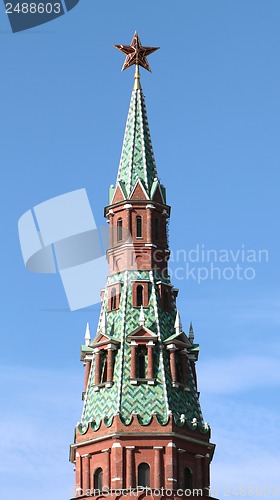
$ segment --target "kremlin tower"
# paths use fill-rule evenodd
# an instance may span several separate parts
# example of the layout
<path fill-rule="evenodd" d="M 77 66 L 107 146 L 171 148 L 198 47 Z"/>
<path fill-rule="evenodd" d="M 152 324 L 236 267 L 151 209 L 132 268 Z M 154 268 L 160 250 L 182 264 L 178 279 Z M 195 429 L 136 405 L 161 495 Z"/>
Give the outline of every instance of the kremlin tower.
<path fill-rule="evenodd" d="M 87 325 L 85 344 L 81 346 L 81 356 L 85 369 L 82 417 L 75 430 L 75 437 L 70 449 L 70 459 L 75 465 L 75 499 L 122 499 L 132 497 L 151 500 L 155 498 L 178 500 L 184 498 L 209 497 L 210 478 L 209 470 L 215 447 L 210 441 L 210 427 L 204 422 L 199 400 L 196 373 L 199 345 L 195 343 L 192 324 L 186 334 L 183 328 L 176 302 L 178 290 L 172 286 L 168 273 L 169 250 L 167 230 L 170 208 L 167 204 L 165 189 L 158 177 L 150 135 L 144 96 L 140 82 L 139 65 L 150 71 L 146 57 L 157 49 L 153 47 L 143 47 L 136 32 L 130 46 L 116 45 L 126 56 L 123 69 L 135 65 L 134 86 L 130 103 L 116 184 L 109 189 L 109 203 L 104 212 L 110 227 L 110 240 L 107 256 L 109 270 L 105 289 L 101 291 L 102 303 L 98 327 L 93 340 Z"/>

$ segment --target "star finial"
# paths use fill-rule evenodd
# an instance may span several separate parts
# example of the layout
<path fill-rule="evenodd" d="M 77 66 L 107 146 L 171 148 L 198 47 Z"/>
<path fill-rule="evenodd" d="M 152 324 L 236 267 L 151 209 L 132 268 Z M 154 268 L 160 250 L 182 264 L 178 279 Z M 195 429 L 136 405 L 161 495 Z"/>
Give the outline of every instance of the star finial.
<path fill-rule="evenodd" d="M 146 47 L 142 46 L 137 32 L 135 32 L 130 46 L 120 45 L 114 45 L 117 49 L 126 54 L 126 58 L 122 68 L 122 71 L 133 65 L 140 66 L 147 70 L 151 72 L 151 70 L 147 60 L 147 56 L 148 56 L 155 51 L 159 49 L 159 47 Z"/>

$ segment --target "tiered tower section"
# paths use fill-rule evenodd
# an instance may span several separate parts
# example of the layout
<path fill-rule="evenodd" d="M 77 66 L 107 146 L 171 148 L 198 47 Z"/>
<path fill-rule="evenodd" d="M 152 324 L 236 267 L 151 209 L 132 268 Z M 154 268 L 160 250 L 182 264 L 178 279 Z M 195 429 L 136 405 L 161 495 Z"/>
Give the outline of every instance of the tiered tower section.
<path fill-rule="evenodd" d="M 116 185 L 110 187 L 109 204 L 104 211 L 110 225 L 110 244 L 107 253 L 109 272 L 106 287 L 102 292 L 102 307 L 96 337 L 91 341 L 88 326 L 84 344 L 81 349 L 81 357 L 85 367 L 84 407 L 81 420 L 75 430 L 75 441 L 71 448 L 71 460 L 76 466 L 76 498 L 101 498 L 120 499 L 135 496 L 142 499 L 154 497 L 180 499 L 196 496 L 209 497 L 209 467 L 215 447 L 210 442 L 210 428 L 203 420 L 197 388 L 195 364 L 198 358 L 199 346 L 195 344 L 192 325 L 187 336 L 183 330 L 176 302 L 177 290 L 171 284 L 168 273 L 169 253 L 167 231 L 170 208 L 166 203 L 165 189 L 158 178 L 151 141 L 144 97 L 140 84 L 139 57 L 136 67 L 134 88 L 132 92 Z M 148 48 L 142 47 L 136 33 L 131 46 L 136 45 L 135 51 Z"/>

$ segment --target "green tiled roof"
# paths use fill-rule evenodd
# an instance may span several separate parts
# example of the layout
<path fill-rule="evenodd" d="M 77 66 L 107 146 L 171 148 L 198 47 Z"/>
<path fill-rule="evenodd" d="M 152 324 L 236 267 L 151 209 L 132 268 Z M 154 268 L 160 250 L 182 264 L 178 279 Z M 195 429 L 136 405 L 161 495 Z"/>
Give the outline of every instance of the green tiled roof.
<path fill-rule="evenodd" d="M 169 353 L 163 342 L 175 333 L 174 326 L 176 311 L 175 303 L 172 303 L 171 312 L 163 311 L 160 305 L 160 299 L 157 281 L 163 278 L 152 271 L 127 271 L 107 278 L 107 286 L 118 281 L 123 283 L 119 310 L 107 312 L 107 290 L 106 290 L 100 317 L 100 322 L 105 311 L 107 315 L 107 335 L 120 342 L 120 346 L 116 353 L 114 372 L 114 385 L 110 387 L 100 387 L 98 391 L 94 391 L 94 375 L 95 363 L 93 362 L 88 385 L 81 422 L 79 428 L 80 432 L 85 432 L 90 422 L 93 429 L 99 428 L 103 419 L 108 426 L 112 422 L 114 415 L 119 414 L 123 422 L 128 426 L 134 413 L 138 415 L 138 420 L 144 425 L 149 424 L 152 414 L 156 414 L 158 421 L 162 424 L 166 424 L 171 413 L 178 426 L 182 421 L 182 417 L 190 426 L 193 419 L 197 419 L 198 426 L 204 432 L 203 419 L 190 365 L 188 366 L 189 382 L 188 380 L 189 391 L 185 391 L 183 388 L 173 387 L 169 364 Z M 141 382 L 137 385 L 133 385 L 130 380 L 130 368 L 131 348 L 127 336 L 136 330 L 139 326 L 140 309 L 132 307 L 132 283 L 135 279 L 149 280 L 149 307 L 144 309 L 145 319 L 145 327 L 157 335 L 157 341 L 154 351 L 154 375 L 156 379 L 155 385 L 149 385 Z"/>
<path fill-rule="evenodd" d="M 157 172 L 150 135 L 144 95 L 142 89 L 134 89 L 132 93 L 126 126 L 121 156 L 117 178 L 117 182 L 121 182 L 125 186 L 126 192 L 129 197 L 138 179 L 141 179 L 149 197 L 154 180 L 157 176 Z"/>
<path fill-rule="evenodd" d="M 208 432 L 204 425 L 190 359 L 186 359 L 188 376 L 188 387 L 172 383 L 170 364 L 170 353 L 164 341 L 180 336 L 174 326 L 177 312 L 174 297 L 169 311 L 163 311 L 161 302 L 159 282 L 171 285 L 170 280 L 153 270 L 147 271 L 140 270 L 134 271 L 127 270 L 108 277 L 97 332 L 97 339 L 100 339 L 100 330 L 118 346 L 114 351 L 114 383 L 95 385 L 95 360 L 93 359 L 87 387 L 81 421 L 78 427 L 80 433 L 85 433 L 89 425 L 94 430 L 98 429 L 103 421 L 109 427 L 112 423 L 114 416 L 118 415 L 125 425 L 129 425 L 135 414 L 142 425 L 149 425 L 154 414 L 161 425 L 166 425 L 171 415 L 177 425 L 182 425 L 186 422 L 192 430 L 197 426 L 203 432 Z M 159 182 L 151 142 L 144 96 L 141 88 L 135 88 L 132 92 L 117 180 L 125 198 L 129 199 L 139 179 L 148 197 L 151 201 L 159 188 L 165 203 L 165 189 Z M 143 326 L 143 318 L 140 313 L 145 317 L 145 328 L 156 335 L 153 353 L 154 363 L 154 385 L 142 379 L 133 384 L 130 378 L 131 360 L 131 348 L 129 336 L 136 332 L 140 324 Z M 148 306 L 142 309 L 132 306 L 132 287 L 135 280 L 148 280 L 149 298 Z M 108 286 L 120 282 L 120 301 L 118 310 L 108 311 Z M 191 340 L 186 347 L 192 352 L 198 349 L 198 344 L 191 345 Z M 109 194 L 111 204 L 116 187 L 111 186 Z M 94 338 L 91 345 L 95 345 Z"/>
<path fill-rule="evenodd" d="M 82 345 L 81 346 L 81 352 L 93 352 L 93 348 L 84 344 Z"/>

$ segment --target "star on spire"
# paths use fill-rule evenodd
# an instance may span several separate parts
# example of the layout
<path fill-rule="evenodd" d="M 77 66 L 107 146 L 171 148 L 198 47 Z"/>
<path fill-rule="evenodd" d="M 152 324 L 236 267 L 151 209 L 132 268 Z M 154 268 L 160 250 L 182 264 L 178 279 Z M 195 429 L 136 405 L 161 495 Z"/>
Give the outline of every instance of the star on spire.
<path fill-rule="evenodd" d="M 130 46 L 122 45 L 114 45 L 115 47 L 126 55 L 126 58 L 122 68 L 122 71 L 133 65 L 138 65 L 151 72 L 151 70 L 147 60 L 147 57 L 155 51 L 159 49 L 159 47 L 146 47 L 142 46 L 137 32 L 135 32 Z"/>

